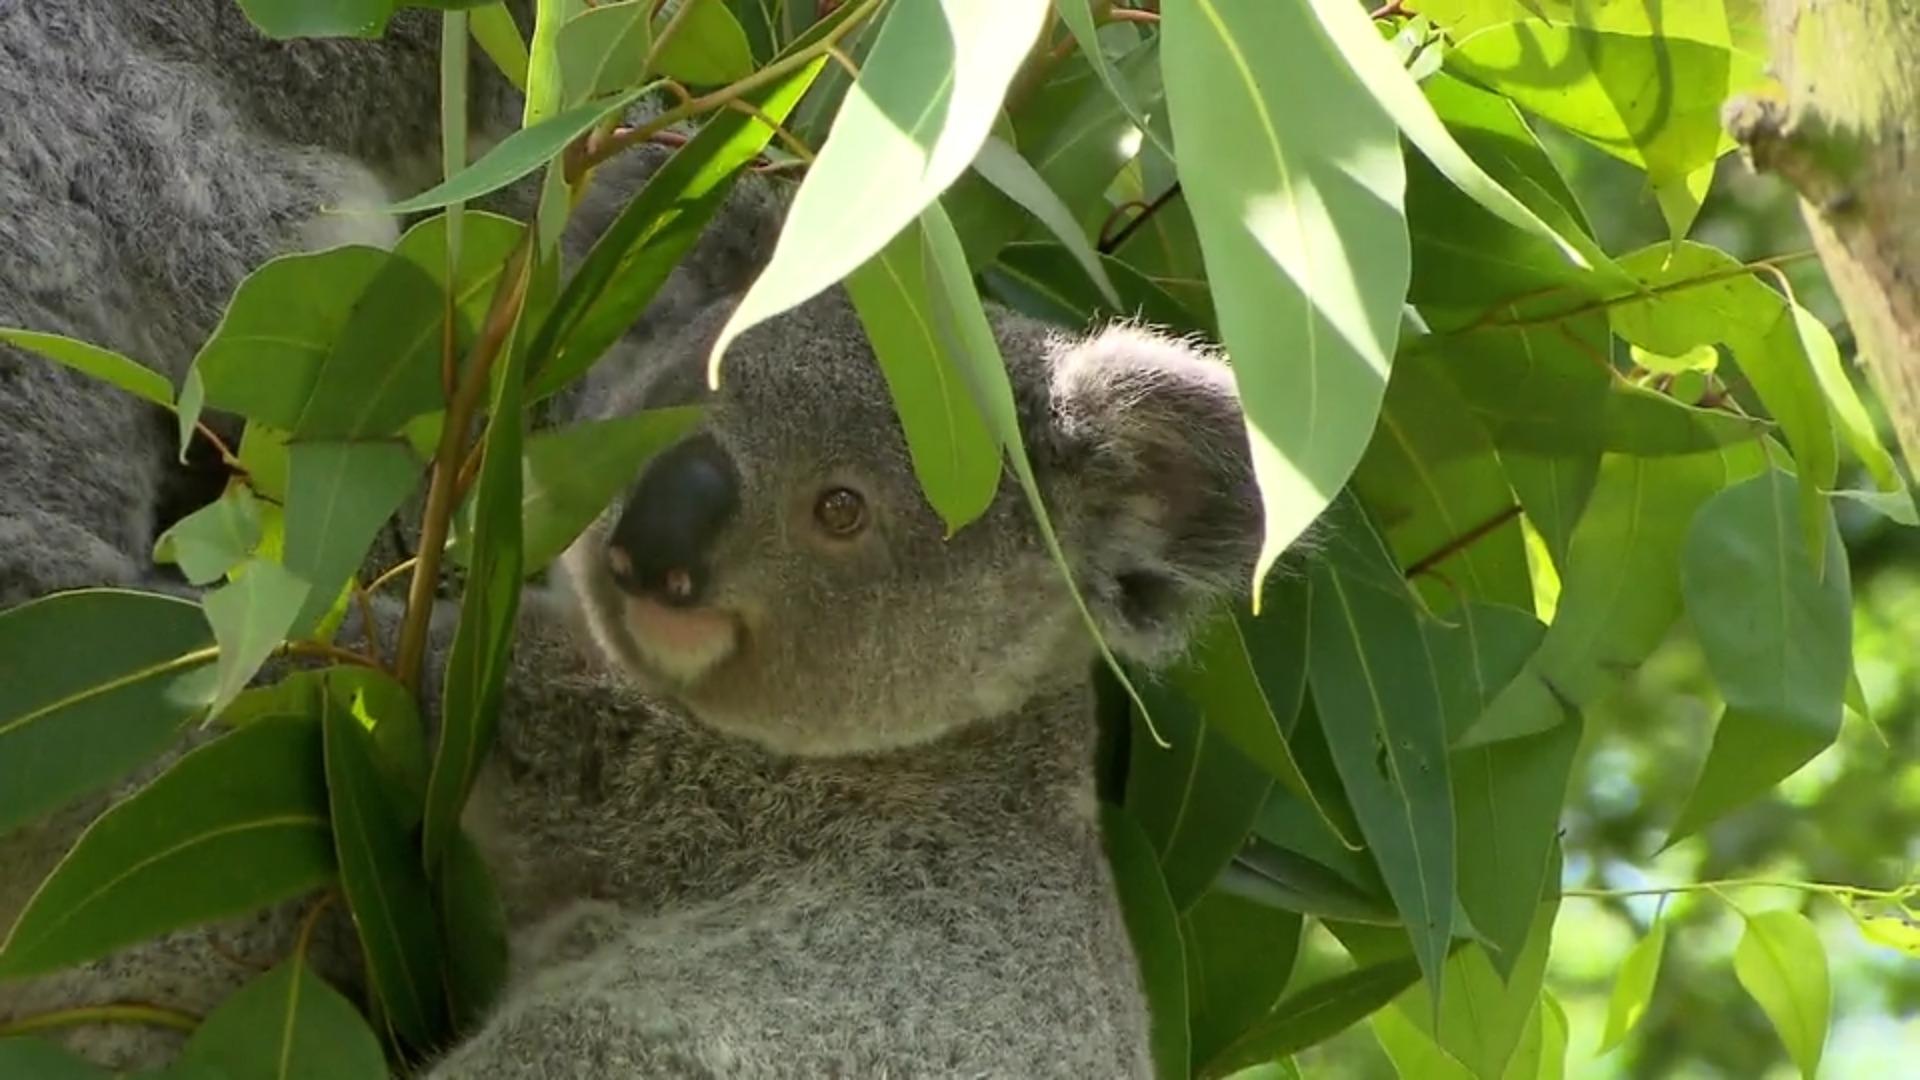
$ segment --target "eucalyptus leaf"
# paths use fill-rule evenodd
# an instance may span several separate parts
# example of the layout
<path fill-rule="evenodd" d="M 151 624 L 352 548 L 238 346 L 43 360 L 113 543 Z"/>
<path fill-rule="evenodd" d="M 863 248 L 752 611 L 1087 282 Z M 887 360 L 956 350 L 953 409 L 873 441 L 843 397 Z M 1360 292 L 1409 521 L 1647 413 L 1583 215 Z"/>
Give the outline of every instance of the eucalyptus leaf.
<path fill-rule="evenodd" d="M 0 341 L 34 353 L 159 405 L 171 408 L 174 402 L 174 388 L 164 375 L 119 353 L 64 336 L 16 328 L 0 327 Z"/>
<path fill-rule="evenodd" d="M 204 704 L 210 666 L 216 659 L 211 633 L 197 606 L 168 596 L 102 589 L 67 592 L 28 602 L 0 613 L 0 683 L 9 689 L 0 703 L 0 835 L 87 793 L 111 784 L 164 750 Z"/>
<path fill-rule="evenodd" d="M 1192 1063 L 1198 1068 L 1277 1003 L 1294 969 L 1301 943 L 1303 918 L 1217 890 L 1207 893 L 1182 916 L 1181 927 L 1186 962 Z"/>
<path fill-rule="evenodd" d="M 161 776 L 99 817 L 83 834 L 27 904 L 0 950 L 0 978 L 41 974 L 90 960 L 170 930 L 245 913 L 303 894 L 328 882 L 334 874 L 319 729 L 311 717 L 272 717 L 249 724 L 183 756 Z"/>
<path fill-rule="evenodd" d="M 1184 911 L 1199 899 L 1240 848 L 1268 794 L 1273 779 L 1239 753 L 1184 698 L 1155 684 L 1141 686 L 1161 736 L 1171 745 L 1164 748 L 1155 745 L 1138 714 L 1126 790 L 1128 812 L 1154 844 L 1169 895 L 1177 909 Z"/>
<path fill-rule="evenodd" d="M 219 647 L 216 678 L 208 715 L 217 717 L 243 689 L 287 637 L 311 591 L 311 585 L 275 562 L 262 558 L 251 558 L 236 569 L 230 582 L 205 594 L 201 603 Z"/>
<path fill-rule="evenodd" d="M 1352 72 L 1307 5 L 1256 0 L 1200 0 L 1166 7 L 1161 24 L 1163 63 L 1181 183 L 1199 233 L 1224 343 L 1233 358 L 1265 509 L 1264 541 L 1254 574 L 1254 594 L 1283 552 L 1327 506 L 1360 460 L 1384 392 L 1409 274 L 1409 247 L 1402 205 L 1404 171 L 1395 124 Z"/>
<path fill-rule="evenodd" d="M 648 460 L 690 431 L 702 413 L 696 406 L 653 409 L 621 417 L 583 422 L 534 434 L 526 442 L 522 501 L 523 573 L 529 576 L 545 569 L 602 512 L 619 492 L 634 483 Z"/>
<path fill-rule="evenodd" d="M 651 19 L 653 0 L 626 0 L 588 8 L 566 21 L 558 33 L 557 48 L 565 87 L 564 100 L 570 105 L 629 88 L 641 82 L 646 73 L 646 61 L 653 45 Z"/>
<path fill-rule="evenodd" d="M 686 9 L 684 14 L 669 15 L 660 25 L 653 65 L 656 73 L 692 85 L 717 85 L 741 79 L 753 72 L 755 65 L 751 46 L 743 29 L 722 0 L 682 0 L 678 7 Z"/>
<path fill-rule="evenodd" d="M 303 952 L 295 954 L 237 990 L 209 1015 L 182 1051 L 181 1063 L 189 1067 L 206 1067 L 231 1080 L 382 1080 L 389 1075 L 380 1044 L 354 1004 L 315 975 Z"/>
<path fill-rule="evenodd" d="M 218 580 L 254 552 L 264 538 L 260 504 L 246 486 L 236 485 L 228 488 L 221 497 L 177 521 L 156 540 L 154 554 L 155 562 L 177 564 L 189 583 L 203 586 Z"/>
<path fill-rule="evenodd" d="M 1826 953 L 1811 922 L 1794 910 L 1771 910 L 1747 916 L 1745 931 L 1734 953 L 1734 969 L 1741 986 L 1759 1003 L 1804 1078 L 1811 1080 L 1817 1074 L 1829 1026 L 1832 996 Z"/>
<path fill-rule="evenodd" d="M 1121 301 L 1100 257 L 1073 216 L 1072 210 L 1053 190 L 1042 175 L 1014 148 L 999 138 L 988 136 L 971 166 L 1003 193 L 1023 207 L 1051 231 L 1056 239 L 1075 259 L 1108 302 L 1117 307 Z"/>
<path fill-rule="evenodd" d="M 1619 1045 L 1645 1013 L 1655 988 L 1667 934 L 1668 922 L 1659 919 L 1628 954 L 1622 963 L 1609 1000 L 1605 1027 L 1599 1045 L 1599 1052 L 1604 1053 Z"/>
<path fill-rule="evenodd" d="M 1187 1076 L 1190 1042 L 1185 957 L 1178 914 L 1161 876 L 1153 846 L 1135 822 L 1124 811 L 1108 806 L 1102 808 L 1101 829 L 1123 916 L 1140 970 L 1140 978 L 1150 1018 L 1149 1042 L 1157 1076 L 1177 1079 Z"/>
<path fill-rule="evenodd" d="M 286 514 L 285 567 L 312 588 L 291 629 L 306 632 L 327 612 L 350 577 L 362 563 L 379 530 L 419 487 L 424 466 L 405 443 L 394 441 L 298 441 L 289 445 Z"/>
<path fill-rule="evenodd" d="M 1289 1055 L 1329 1039 L 1388 1003 L 1422 978 L 1420 966 L 1411 958 L 1403 956 L 1364 966 L 1311 985 L 1283 998 L 1277 1007 L 1215 1055 L 1195 1076 L 1206 1078 L 1226 1077 L 1242 1068 Z"/>

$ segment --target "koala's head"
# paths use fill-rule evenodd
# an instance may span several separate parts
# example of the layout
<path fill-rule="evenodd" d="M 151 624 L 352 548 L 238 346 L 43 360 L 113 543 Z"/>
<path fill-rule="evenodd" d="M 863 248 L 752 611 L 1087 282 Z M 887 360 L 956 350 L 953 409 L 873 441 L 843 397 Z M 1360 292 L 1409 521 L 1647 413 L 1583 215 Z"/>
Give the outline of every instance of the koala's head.
<path fill-rule="evenodd" d="M 747 333 L 728 351 L 720 390 L 705 393 L 705 356 L 733 303 L 713 303 L 654 333 L 630 369 L 603 363 L 586 394 L 598 416 L 697 400 L 707 407 L 699 429 L 649 463 L 630 489 L 567 553 L 566 575 L 596 640 L 612 660 L 713 727 L 791 753 L 855 753 L 923 742 L 976 719 L 1010 714 L 1037 695 L 1089 677 L 1094 645 L 1014 479 L 1006 474 L 987 513 L 951 536 L 921 492 L 887 387 L 849 301 L 838 289 Z M 1231 373 L 1223 361 L 1188 344 L 1129 326 L 1085 340 L 1068 340 L 1021 316 L 992 314 L 1014 385 L 1027 448 L 1053 521 L 1095 619 L 1115 651 L 1152 666 L 1179 653 L 1192 620 L 1222 594 L 1246 582 L 1259 539 L 1258 497 Z"/>

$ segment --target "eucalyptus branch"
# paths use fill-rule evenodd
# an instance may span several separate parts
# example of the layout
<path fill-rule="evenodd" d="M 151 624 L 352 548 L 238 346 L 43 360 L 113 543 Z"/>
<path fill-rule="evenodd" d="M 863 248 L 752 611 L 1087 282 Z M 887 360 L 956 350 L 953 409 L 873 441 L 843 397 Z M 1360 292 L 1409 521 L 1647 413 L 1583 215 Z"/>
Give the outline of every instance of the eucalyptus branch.
<path fill-rule="evenodd" d="M 860 6 L 816 42 L 725 87 L 687 100 L 644 124 L 613 133 L 585 153 L 577 164 L 569 165 L 568 181 L 577 179 L 577 173 L 593 167 L 632 146 L 647 142 L 656 134 L 686 119 L 723 107 L 827 55 L 842 38 L 869 19 L 886 0 L 860 0 Z"/>
<path fill-rule="evenodd" d="M 1510 308 L 1521 299 L 1531 299 L 1566 290 L 1564 286 L 1534 291 L 1517 298 L 1490 306 L 1480 318 L 1452 334 L 1463 334 L 1490 329 L 1511 329 L 1553 325 L 1584 314 L 1607 310 L 1621 305 L 1713 284 L 1815 258 L 1818 254 L 1810 249 L 1765 258 L 1690 278 L 1669 282 L 1640 291 L 1588 302 L 1548 315 L 1501 320 L 1493 316 L 1501 310 Z"/>
<path fill-rule="evenodd" d="M 1920 884 L 1911 884 L 1892 889 L 1882 889 L 1829 883 L 1762 878 L 1734 878 L 1667 886 L 1626 889 L 1605 889 L 1573 888 L 1560 890 L 1560 897 L 1603 900 L 1647 896 L 1669 896 L 1708 892 L 1725 899 L 1722 890 L 1741 888 L 1763 888 L 1788 890 L 1826 896 L 1841 902 L 1853 899 L 1877 900 L 1899 902 L 1920 893 Z"/>
<path fill-rule="evenodd" d="M 454 397 L 450 400 L 435 455 L 417 558 L 414 568 L 395 666 L 395 674 L 410 691 L 418 687 L 442 556 L 457 502 L 456 497 L 461 460 L 468 431 L 489 386 L 493 364 L 507 343 L 526 298 L 531 276 L 535 230 L 529 229 L 511 256 L 499 282 L 482 333 L 471 350 Z"/>

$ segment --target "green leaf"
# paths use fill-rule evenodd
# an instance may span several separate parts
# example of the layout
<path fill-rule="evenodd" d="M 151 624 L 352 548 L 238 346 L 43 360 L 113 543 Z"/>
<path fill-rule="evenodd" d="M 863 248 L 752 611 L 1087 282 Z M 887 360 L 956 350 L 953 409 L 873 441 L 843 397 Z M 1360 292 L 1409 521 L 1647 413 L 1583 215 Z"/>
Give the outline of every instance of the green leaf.
<path fill-rule="evenodd" d="M 1039 32 L 1047 7 L 1031 0 L 942 0 L 891 6 L 859 76 L 840 109 L 830 135 L 796 193 L 773 256 L 721 330 L 711 352 L 710 378 L 717 380 L 725 349 L 745 329 L 805 302 L 879 252 L 968 168 L 988 134 L 1008 85 Z"/>
<path fill-rule="evenodd" d="M 269 37 L 280 39 L 307 37 L 343 37 L 375 38 L 383 33 L 396 5 L 394 0 L 249 0 L 239 0 L 240 6 L 251 22 Z"/>
<path fill-rule="evenodd" d="M 1150 122 L 1148 108 L 1138 100 L 1132 87 L 1121 76 L 1103 51 L 1090 0 L 1061 0 L 1056 5 L 1059 15 L 1109 94 L 1131 120 L 1134 127 L 1155 144 L 1164 156 L 1172 159 L 1174 152 L 1157 126 Z"/>
<path fill-rule="evenodd" d="M 379 1011 L 404 1045 L 423 1052 L 441 1044 L 450 1031 L 443 990 L 442 956 L 432 894 L 407 829 L 383 783 L 368 744 L 369 732 L 330 692 L 322 695 L 325 770 L 340 883 L 362 946 L 370 984 Z"/>
<path fill-rule="evenodd" d="M 1428 570 L 1414 579 L 1427 603 L 1441 610 L 1464 598 L 1530 609 L 1532 600 L 1524 543 L 1509 483 L 1486 430 L 1430 356 L 1407 357 L 1396 365 L 1373 438 L 1353 476 L 1352 487 L 1380 525 L 1399 564 Z"/>
<path fill-rule="evenodd" d="M 1263 839 L 1250 840 L 1220 877 L 1217 889 L 1268 906 L 1319 918 L 1384 926 L 1398 925 L 1398 918 L 1387 899 L 1368 895 L 1334 870 L 1308 856 Z"/>
<path fill-rule="evenodd" d="M 507 918 L 492 875 L 474 842 L 463 830 L 453 836 L 434 883 L 436 907 L 441 916 L 441 933 L 447 991 L 457 1030 L 467 1030 L 482 1020 L 506 983 L 509 971 Z"/>
<path fill-rule="evenodd" d="M 160 595 L 105 589 L 68 592 L 31 601 L 0 613 L 0 683 L 9 689 L 0 702 L 0 835 L 122 777 L 166 748 L 204 702 L 209 666 L 215 659 L 212 636 L 196 605 Z"/>
<path fill-rule="evenodd" d="M 315 378 L 312 391 L 293 426 L 293 434 L 306 438 L 350 438 L 393 433 L 408 419 L 443 406 L 441 362 L 444 332 L 444 288 L 424 267 L 396 251 L 355 300 Z M 445 262 L 444 248 L 426 255 L 428 265 Z"/>
<path fill-rule="evenodd" d="M 1306 5 L 1255 0 L 1197 0 L 1167 7 L 1161 25 L 1164 68 L 1181 180 L 1200 237 L 1224 343 L 1233 358 L 1265 509 L 1265 536 L 1254 574 L 1254 594 L 1279 556 L 1327 506 L 1359 462 L 1383 396 L 1409 275 L 1409 246 L 1401 204 L 1405 178 L 1397 129 L 1351 71 Z"/>
<path fill-rule="evenodd" d="M 34 1038 L 0 1038 L 0 1075 L 46 1080 L 113 1080 L 115 1074 L 81 1059 L 53 1043 Z"/>
<path fill-rule="evenodd" d="M 1676 355 L 1700 344 L 1724 343 L 1730 347 L 1740 370 L 1785 434 L 1801 478 L 1800 509 L 1812 566 L 1820 566 L 1825 538 L 1825 493 L 1836 485 L 1838 454 L 1832 415 L 1788 301 L 1762 283 L 1728 254 L 1697 243 L 1653 246 L 1622 258 L 1621 265 L 1642 279 L 1650 292 L 1649 299 L 1610 308 L 1613 330 L 1623 338 L 1655 352 Z"/>
<path fill-rule="evenodd" d="M 305 633 L 326 613 L 349 578 L 359 568 L 379 530 L 418 487 L 424 466 L 405 443 L 394 441 L 334 442 L 329 441 L 296 441 L 289 447 L 288 484 L 285 513 L 286 535 L 284 566 L 312 588 L 293 626 L 295 632 Z"/>
<path fill-rule="evenodd" d="M 1686 608 L 1708 666 L 1726 703 L 1699 779 L 1673 826 L 1668 845 L 1766 790 L 1833 743 L 1841 726 L 1848 678 L 1852 669 L 1850 580 L 1846 554 L 1830 514 L 1826 520 L 1825 566 L 1818 572 L 1795 523 L 1793 478 L 1776 469 L 1717 494 L 1699 511 L 1687 536 L 1680 569 Z"/>
<path fill-rule="evenodd" d="M 743 29 L 722 0 L 683 0 L 685 14 L 678 17 L 678 27 L 669 35 L 660 37 L 654 64 L 656 73 L 695 86 L 725 84 L 745 77 L 755 70 L 752 48 Z M 671 22 L 662 21 L 660 32 L 664 35 Z"/>
<path fill-rule="evenodd" d="M 920 229 L 913 227 L 848 276 L 844 286 L 866 330 L 905 433 L 915 472 L 926 498 L 945 523 L 950 535 L 985 512 L 998 490 L 1002 472 L 1000 450 L 962 376 L 936 328 Z"/>
<path fill-rule="evenodd" d="M 1117 307 L 1121 301 L 1113 283 L 1107 276 L 1103 261 L 1074 217 L 1072 210 L 1028 161 L 1013 147 L 1001 139 L 989 135 L 971 166 L 995 187 L 1024 208 L 1053 234 L 1063 248 L 1070 253 L 1109 303 Z"/>
<path fill-rule="evenodd" d="M 1161 876 L 1153 847 L 1137 823 L 1125 812 L 1104 804 L 1101 809 L 1102 833 L 1124 920 L 1139 966 L 1151 1023 L 1149 1039 L 1156 1075 L 1174 1080 L 1187 1076 L 1189 1055 L 1188 1007 L 1184 949 L 1181 937 L 1179 916 Z"/>
<path fill-rule="evenodd" d="M 205 585 L 218 580 L 256 550 L 263 537 L 260 505 L 248 488 L 242 485 L 235 485 L 228 488 L 219 499 L 200 508 L 169 527 L 155 542 L 154 557 L 155 562 L 176 564 L 189 582 L 195 585 Z"/>
<path fill-rule="evenodd" d="M 698 407 L 660 408 L 606 420 L 586 421 L 536 434 L 526 441 L 522 507 L 523 573 L 530 576 L 542 570 L 603 512 L 617 493 L 634 483 L 647 460 L 688 433 L 703 413 Z"/>
<path fill-rule="evenodd" d="M 173 408 L 174 388 L 164 375 L 119 353 L 63 336 L 0 326 L 0 341 L 41 356 L 164 407 Z"/>
<path fill-rule="evenodd" d="M 1455 824 L 1449 784 L 1446 725 L 1439 682 L 1417 610 L 1378 534 L 1351 500 L 1340 500 L 1329 515 L 1328 541 L 1311 570 L 1308 677 L 1323 730 L 1343 785 L 1405 925 L 1428 983 L 1437 986 L 1452 932 L 1455 877 Z"/>
<path fill-rule="evenodd" d="M 557 52 L 565 86 L 564 101 L 571 106 L 591 98 L 624 90 L 640 83 L 646 73 L 646 62 L 653 43 L 651 23 L 652 0 L 628 0 L 591 7 L 565 22 L 558 33 Z"/>
<path fill-rule="evenodd" d="M 1402 956 L 1367 966 L 1318 982 L 1284 998 L 1277 1007 L 1209 1061 L 1196 1075 L 1206 1078 L 1225 1077 L 1244 1067 L 1273 1060 L 1325 1041 L 1381 1008 L 1420 979 L 1421 969 L 1413 958 Z"/>
<path fill-rule="evenodd" d="M 998 302 L 1036 318 L 1066 326 L 1087 326 L 1117 318 L 1134 318 L 1181 333 L 1204 333 L 1203 320 L 1133 267 L 1111 256 L 1100 256 L 1104 269 L 1120 295 L 1120 306 L 1110 306 L 1079 268 L 1078 261 L 1060 245 L 1041 242 L 1015 242 L 1000 249 L 999 260 L 981 274 L 989 294 Z"/>
<path fill-rule="evenodd" d="M 1734 953 L 1735 973 L 1741 985 L 1760 1004 L 1802 1075 L 1810 1080 L 1816 1075 L 1829 1027 L 1831 994 L 1826 953 L 1812 924 L 1798 912 L 1774 909 L 1747 916 L 1745 932 Z"/>
<path fill-rule="evenodd" d="M 608 117 L 619 115 L 646 91 L 646 86 L 563 110 L 555 115 L 509 135 L 468 168 L 427 191 L 384 208 L 384 212 L 396 214 L 412 213 L 468 200 L 506 186 L 553 160 L 568 144 Z"/>
<path fill-rule="evenodd" d="M 444 672 L 441 725 L 428 786 L 423 829 L 424 861 L 429 873 L 437 876 L 472 786 L 493 740 L 499 705 L 508 667 L 520 597 L 524 548 L 522 534 L 523 350 L 508 347 L 494 385 L 485 445 L 476 486 L 474 524 L 476 539 L 454 638 Z"/>
<path fill-rule="evenodd" d="M 1522 1043 L 1539 998 L 1559 899 L 1555 898 L 1530 909 L 1524 950 L 1511 960 L 1505 972 L 1495 966 L 1484 947 L 1469 942 L 1447 960 L 1437 1005 L 1424 986 L 1414 986 L 1393 1008 L 1479 1080 L 1502 1080 Z"/>
<path fill-rule="evenodd" d="M 297 953 L 231 994 L 201 1025 L 182 1052 L 182 1064 L 208 1067 L 233 1080 L 382 1080 L 389 1075 L 378 1039 L 352 1003 L 312 973 L 303 953 Z"/>
<path fill-rule="evenodd" d="M 1600 457 L 1598 453 L 1561 456 L 1549 456 L 1503 449 L 1499 456 L 1527 520 L 1539 534 L 1555 567 L 1565 573 L 1571 539 L 1598 476 Z"/>
<path fill-rule="evenodd" d="M 691 248 L 725 200 L 734 177 L 764 148 L 775 132 L 758 118 L 736 110 L 721 110 L 657 171 L 596 242 L 540 326 L 529 351 L 535 367 L 529 389 L 530 401 L 544 398 L 587 371 L 597 358 L 632 327 L 682 256 Z M 769 119 L 782 123 L 811 85 L 825 61 L 815 61 L 745 98 Z"/>
<path fill-rule="evenodd" d="M 1668 922 L 1661 920 L 1655 922 L 1651 929 L 1633 948 L 1622 963 L 1609 1000 L 1605 1027 L 1597 1052 L 1603 1054 L 1620 1045 L 1645 1013 L 1655 988 L 1667 932 Z"/>
<path fill-rule="evenodd" d="M 185 755 L 159 778 L 97 819 L 34 894 L 0 950 L 0 978 L 41 974 L 86 961 L 171 930 L 248 912 L 303 894 L 327 882 L 334 875 L 319 733 L 311 717 L 262 719 Z"/>
<path fill-rule="evenodd" d="M 1919 524 L 1910 491 L 1845 370 L 1832 335 L 1822 323 L 1804 308 L 1789 300 L 1790 312 L 1803 348 L 1830 407 L 1838 434 L 1873 480 L 1878 491 L 1892 495 L 1903 524 Z"/>
<path fill-rule="evenodd" d="M 1127 811 L 1153 843 L 1175 909 L 1185 911 L 1202 896 L 1241 846 L 1266 798 L 1273 780 L 1233 748 L 1187 699 L 1157 684 L 1141 686 L 1159 733 L 1171 746 L 1157 746 L 1136 712 L 1126 791 Z"/>
<path fill-rule="evenodd" d="M 1579 266 L 1607 266 L 1620 285 L 1627 280 L 1605 260 L 1603 252 L 1577 232 L 1564 236 L 1488 174 L 1453 137 L 1414 79 L 1359 5 L 1339 0 L 1311 0 L 1318 22 L 1364 87 L 1426 158 L 1458 188 L 1506 223 L 1555 245 L 1567 261 Z"/>
<path fill-rule="evenodd" d="M 1688 179 L 1733 146 L 1719 125 L 1719 110 L 1732 88 L 1748 85 L 1759 74 L 1759 59 L 1721 43 L 1646 34 L 1621 33 L 1529 19 L 1488 28 L 1458 43 L 1446 58 L 1451 68 L 1504 94 L 1523 108 L 1562 127 L 1601 150 L 1648 172 L 1674 239 L 1684 235 L 1698 207 L 1697 189 L 1689 189 Z"/>
<path fill-rule="evenodd" d="M 1207 893 L 1182 916 L 1181 927 L 1186 962 L 1192 1063 L 1198 1069 L 1277 1003 L 1293 971 L 1301 943 L 1302 917 L 1217 890 Z"/>
<path fill-rule="evenodd" d="M 1542 731 L 1563 723 L 1568 708 L 1581 709 L 1609 692 L 1623 673 L 1634 670 L 1662 639 L 1680 612 L 1679 558 L 1686 530 L 1698 508 L 1721 489 L 1757 472 L 1761 464 L 1758 447 L 1746 443 L 1719 451 L 1654 459 L 1614 455 L 1604 457 L 1596 485 L 1569 546 L 1556 618 L 1531 661 L 1456 744 L 1471 745 Z"/>
<path fill-rule="evenodd" d="M 213 333 L 196 356 L 194 368 L 204 384 L 206 405 L 238 413 L 285 431 L 294 430 L 316 386 L 322 368 L 353 313 L 358 300 L 393 258 L 388 252 L 365 246 L 346 246 L 319 252 L 281 256 L 262 265 L 241 282 Z"/>
<path fill-rule="evenodd" d="M 252 558 L 236 569 L 231 582 L 207 593 L 201 602 L 219 648 L 217 672 L 208 714 L 217 717 L 246 686 L 290 632 L 311 590 L 309 584 L 279 564 L 263 558 Z"/>

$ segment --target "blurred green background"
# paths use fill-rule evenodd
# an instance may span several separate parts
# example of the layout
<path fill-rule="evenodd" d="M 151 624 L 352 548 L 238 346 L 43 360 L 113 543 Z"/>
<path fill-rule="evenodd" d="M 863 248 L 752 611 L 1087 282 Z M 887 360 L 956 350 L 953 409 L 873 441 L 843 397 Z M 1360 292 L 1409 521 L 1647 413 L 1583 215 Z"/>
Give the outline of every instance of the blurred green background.
<path fill-rule="evenodd" d="M 1856 668 L 1872 712 L 1871 724 L 1849 713 L 1840 740 L 1768 796 L 1666 852 L 1656 854 L 1705 757 L 1718 704 L 1700 654 L 1683 626 L 1613 698 L 1591 712 L 1564 819 L 1566 887 L 1626 890 L 1732 878 L 1811 880 L 1888 888 L 1912 880 L 1920 853 L 1920 542 L 1920 536 L 1849 504 L 1836 507 L 1853 562 Z M 1566 1075 L 1577 1080 L 1625 1078 L 1779 1080 L 1798 1075 L 1760 1010 L 1737 984 L 1731 963 L 1742 922 L 1724 899 L 1700 892 L 1666 898 L 1566 899 L 1559 912 L 1546 982 L 1567 1010 L 1572 1029 Z M 1839 904 L 1794 890 L 1749 888 L 1725 893 L 1745 911 L 1794 906 L 1815 920 L 1829 953 L 1834 994 L 1833 1023 L 1820 1075 L 1839 1079 L 1920 1076 L 1920 959 L 1865 940 Z M 1732 156 L 1723 159 L 1692 237 L 1747 260 L 1807 250 L 1811 246 L 1791 191 Z M 1664 240 L 1666 233 L 1644 175 L 1551 130 L 1540 134 L 1569 177 L 1606 249 L 1619 253 Z M 1622 1046 L 1597 1055 L 1610 992 L 1621 961 L 1659 913 L 1671 922 L 1658 985 L 1646 1015 Z M 1296 1059 L 1305 1077 L 1370 1080 L 1396 1075 L 1366 1023 Z M 1797 296 L 1830 327 L 1849 360 L 1853 341 L 1818 262 L 1804 259 L 1788 271 Z M 1316 930 L 1296 979 L 1317 977 L 1339 962 L 1339 946 Z"/>

